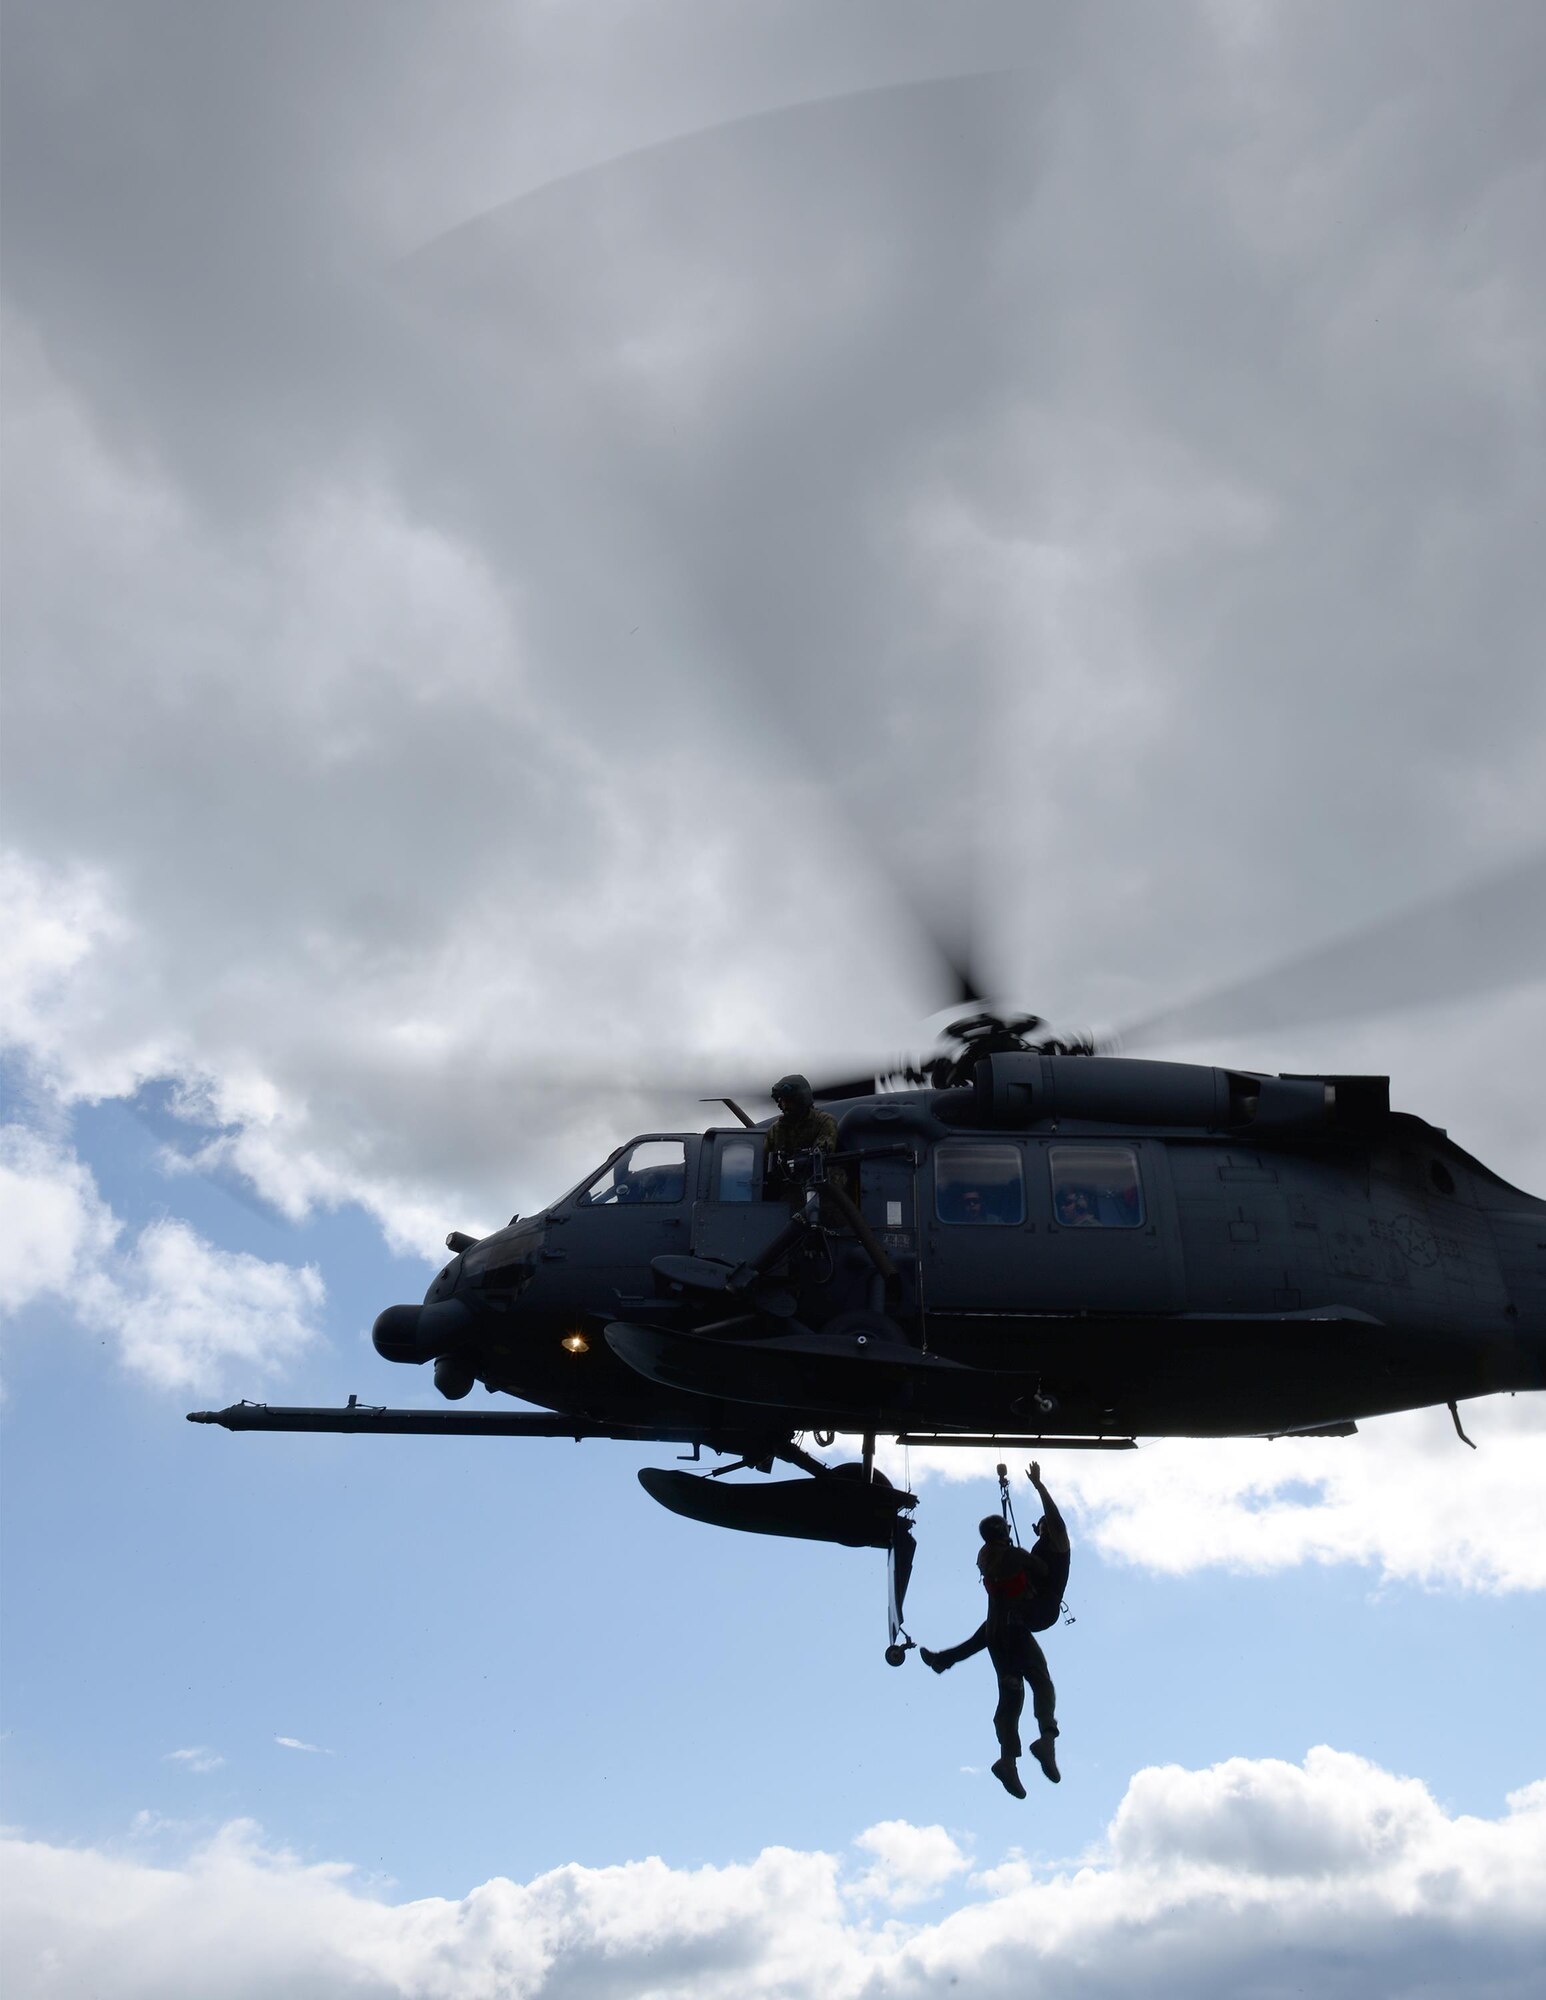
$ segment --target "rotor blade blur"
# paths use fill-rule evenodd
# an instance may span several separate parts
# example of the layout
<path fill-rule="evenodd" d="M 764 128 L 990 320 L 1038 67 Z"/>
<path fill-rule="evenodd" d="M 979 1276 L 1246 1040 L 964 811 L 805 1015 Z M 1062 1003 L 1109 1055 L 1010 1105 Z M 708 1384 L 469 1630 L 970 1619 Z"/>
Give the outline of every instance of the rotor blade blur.
<path fill-rule="evenodd" d="M 837 1081 L 817 1081 L 812 1084 L 812 1096 L 817 1101 L 834 1101 L 877 1094 L 877 1083 L 874 1077 L 864 1078 L 853 1078 Z"/>
<path fill-rule="evenodd" d="M 565 186 L 615 172 L 619 168 L 692 143 L 740 133 L 754 134 L 759 130 L 790 122 L 804 113 L 826 114 L 890 99 L 905 102 L 927 94 L 985 83 L 1013 73 L 1000 65 L 862 86 L 845 91 L 767 107 L 659 138 L 558 174 L 443 230 L 405 255 L 400 261 L 406 268 L 459 236 L 478 230 L 489 220 L 521 204 L 532 202 Z"/>
<path fill-rule="evenodd" d="M 400 266 L 421 312 L 458 330 L 481 428 L 493 411 L 525 473 L 473 497 L 489 537 L 534 561 L 554 506 L 534 471 L 547 451 L 571 466 L 567 434 L 540 389 L 551 344 L 596 357 L 585 422 L 596 447 L 584 489 L 588 539 L 604 535 L 637 552 L 637 573 L 613 582 L 647 605 L 640 660 L 626 679 L 600 679 L 615 650 L 600 620 L 565 665 L 572 693 L 594 673 L 588 728 L 623 731 L 635 688 L 642 728 L 678 717 L 672 749 L 707 710 L 746 747 L 747 785 L 763 785 L 799 868 L 826 870 L 883 917 L 883 940 L 841 926 L 828 950 L 829 968 L 857 988 L 878 960 L 906 965 L 909 1014 L 980 1005 L 991 991 L 970 916 L 982 884 L 981 749 L 994 709 L 982 648 L 930 617 L 928 594 L 900 602 L 889 553 L 908 521 L 876 522 L 961 421 L 962 399 L 994 375 L 998 348 L 1014 339 L 999 314 L 996 245 L 1038 183 L 1037 71 L 988 70 L 875 87 L 751 115 L 653 144 L 547 183 L 437 238 Z M 619 342 L 676 325 L 682 296 L 673 272 L 691 289 L 706 283 L 800 361 L 788 407 L 764 396 L 756 351 L 747 349 L 747 376 L 691 386 L 697 418 L 691 442 L 641 419 L 634 374 L 610 367 Z M 577 254 L 626 215 L 634 238 L 662 244 L 655 280 L 618 292 L 612 259 Z M 883 288 L 860 285 L 837 310 L 804 311 L 850 262 L 852 243 L 896 240 Z M 749 256 L 747 216 L 787 250 L 773 265 Z M 753 532 L 741 496 L 746 465 L 758 466 L 757 517 L 778 532 Z"/>
<path fill-rule="evenodd" d="M 988 1005 L 990 990 L 967 899 L 973 890 L 970 878 L 962 887 L 960 903 L 945 914 L 920 887 L 910 887 L 899 872 L 887 866 L 884 828 L 866 822 L 864 815 L 851 811 L 846 815 L 865 859 L 890 890 L 899 918 L 927 954 L 926 988 L 928 1003 L 924 1011 L 932 1014 Z M 968 863 L 963 868 L 969 879 L 972 872 Z"/>
<path fill-rule="evenodd" d="M 1145 1018 L 1099 1043 L 1102 1048 L 1128 1052 L 1207 1037 L 1363 1018 L 1493 993 L 1546 977 L 1546 849 L 1542 847 L 1503 868 L 1264 971 Z"/>

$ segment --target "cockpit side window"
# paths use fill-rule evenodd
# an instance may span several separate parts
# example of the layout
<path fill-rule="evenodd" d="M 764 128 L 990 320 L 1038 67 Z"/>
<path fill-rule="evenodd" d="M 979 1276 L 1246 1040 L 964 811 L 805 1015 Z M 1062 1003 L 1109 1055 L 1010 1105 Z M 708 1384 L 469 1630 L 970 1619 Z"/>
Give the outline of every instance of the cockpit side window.
<path fill-rule="evenodd" d="M 678 1139 L 648 1139 L 635 1144 L 585 1186 L 576 1199 L 577 1208 L 682 1202 L 685 1194 L 686 1168 L 685 1143 Z"/>
<path fill-rule="evenodd" d="M 1106 1145 L 1068 1145 L 1049 1148 L 1054 1224 L 1066 1228 L 1137 1228 L 1146 1219 L 1136 1152 L 1130 1147 Z"/>
<path fill-rule="evenodd" d="M 1025 1199 L 1020 1150 L 1015 1146 L 983 1143 L 955 1143 L 938 1146 L 934 1158 L 936 1213 L 940 1221 L 951 1224 L 1017 1226 L 1025 1220 Z"/>

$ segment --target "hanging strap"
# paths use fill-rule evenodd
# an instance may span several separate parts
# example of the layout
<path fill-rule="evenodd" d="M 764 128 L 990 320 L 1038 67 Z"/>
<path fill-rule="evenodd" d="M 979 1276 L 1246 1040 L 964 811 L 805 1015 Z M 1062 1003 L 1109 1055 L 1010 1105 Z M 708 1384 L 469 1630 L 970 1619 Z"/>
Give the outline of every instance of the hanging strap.
<path fill-rule="evenodd" d="M 906 1631 L 903 1621 L 903 1608 L 916 1548 L 910 1525 L 898 1515 L 895 1521 L 888 1551 L 887 1576 L 888 1618 L 890 1641 L 886 1656 L 892 1665 L 898 1665 L 915 1643 Z"/>

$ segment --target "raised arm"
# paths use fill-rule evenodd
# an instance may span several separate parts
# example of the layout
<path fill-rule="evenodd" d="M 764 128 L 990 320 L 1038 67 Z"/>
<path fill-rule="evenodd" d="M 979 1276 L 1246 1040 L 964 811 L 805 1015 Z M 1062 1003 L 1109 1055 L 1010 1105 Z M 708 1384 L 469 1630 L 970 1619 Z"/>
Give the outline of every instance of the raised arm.
<path fill-rule="evenodd" d="M 1034 1487 L 1043 1506 L 1043 1520 L 1041 1532 L 1051 1547 L 1066 1552 L 1070 1546 L 1066 1525 L 1056 1505 L 1041 1478 L 1039 1462 L 1032 1462 L 1028 1469 L 1027 1475 Z"/>

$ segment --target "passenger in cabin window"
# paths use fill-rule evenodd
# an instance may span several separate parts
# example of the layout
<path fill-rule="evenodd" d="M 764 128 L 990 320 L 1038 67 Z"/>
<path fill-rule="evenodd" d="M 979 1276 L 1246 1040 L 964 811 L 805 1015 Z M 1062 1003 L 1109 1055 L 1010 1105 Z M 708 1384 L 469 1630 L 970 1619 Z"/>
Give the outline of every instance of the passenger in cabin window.
<path fill-rule="evenodd" d="M 1081 1188 L 1069 1186 L 1059 1190 L 1056 1205 L 1056 1216 L 1060 1225 L 1067 1227 L 1100 1226 L 1089 1193 Z"/>
<path fill-rule="evenodd" d="M 942 1219 L 952 1223 L 973 1225 L 1002 1226 L 1019 1220 L 1019 1216 L 1008 1212 L 1014 1204 L 1012 1192 L 1004 1187 L 968 1185 L 953 1189 L 943 1189 L 941 1195 Z"/>

